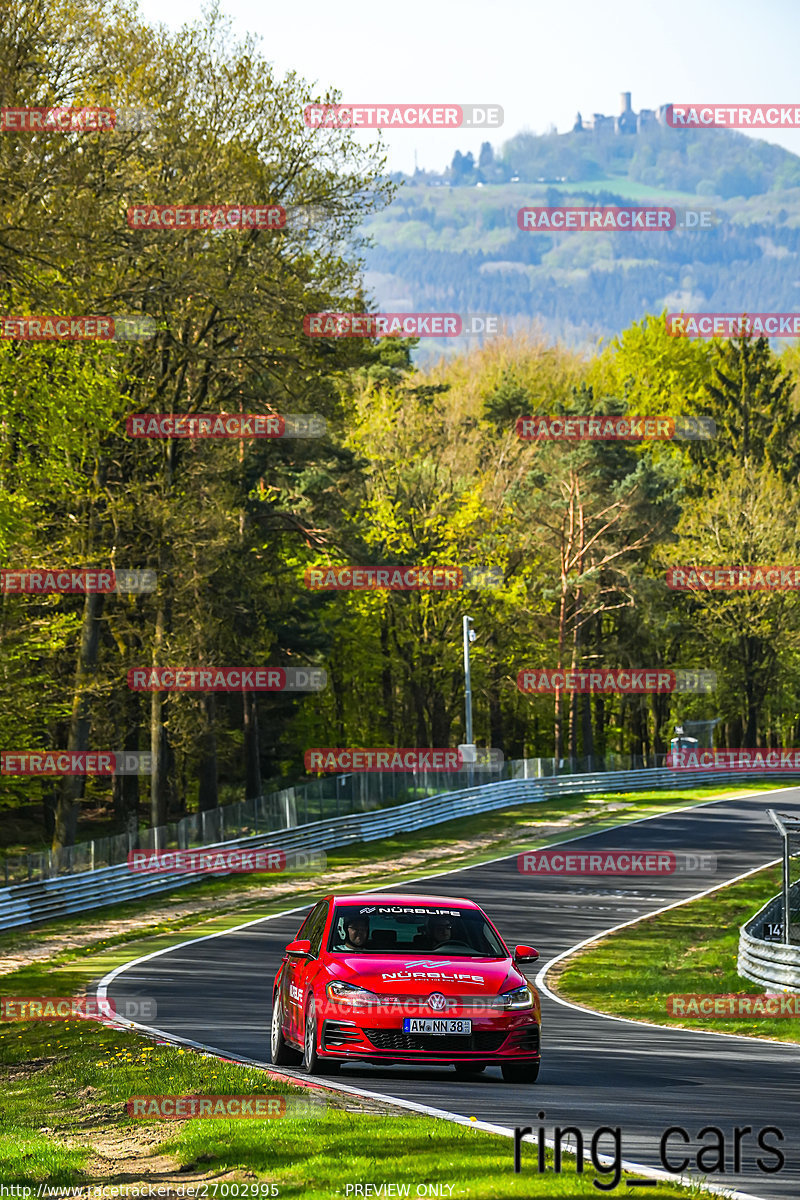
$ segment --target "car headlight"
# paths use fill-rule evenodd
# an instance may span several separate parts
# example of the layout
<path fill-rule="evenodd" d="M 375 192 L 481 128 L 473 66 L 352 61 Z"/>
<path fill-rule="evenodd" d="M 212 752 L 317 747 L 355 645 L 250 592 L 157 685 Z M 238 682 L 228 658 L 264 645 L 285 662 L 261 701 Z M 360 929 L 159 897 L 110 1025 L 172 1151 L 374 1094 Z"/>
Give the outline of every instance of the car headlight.
<path fill-rule="evenodd" d="M 378 996 L 367 989 L 344 982 L 336 981 L 327 984 L 326 993 L 329 999 L 342 1003 L 358 1006 L 371 1005 L 378 1002 Z"/>
<path fill-rule="evenodd" d="M 526 985 L 498 995 L 503 1007 L 506 1010 L 528 1009 L 534 1007 L 534 1002 L 531 990 Z"/>

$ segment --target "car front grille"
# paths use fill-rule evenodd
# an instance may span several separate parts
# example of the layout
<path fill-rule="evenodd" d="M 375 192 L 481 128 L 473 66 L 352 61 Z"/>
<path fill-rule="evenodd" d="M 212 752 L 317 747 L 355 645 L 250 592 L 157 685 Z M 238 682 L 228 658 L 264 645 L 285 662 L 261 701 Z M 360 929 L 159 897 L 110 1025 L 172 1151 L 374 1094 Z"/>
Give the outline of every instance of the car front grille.
<path fill-rule="evenodd" d="M 385 1029 L 365 1029 L 365 1034 L 377 1049 L 392 1051 L 413 1051 L 434 1053 L 451 1052 L 495 1052 L 507 1037 L 507 1032 L 477 1032 L 470 1035 L 436 1035 L 410 1034 L 399 1030 Z"/>

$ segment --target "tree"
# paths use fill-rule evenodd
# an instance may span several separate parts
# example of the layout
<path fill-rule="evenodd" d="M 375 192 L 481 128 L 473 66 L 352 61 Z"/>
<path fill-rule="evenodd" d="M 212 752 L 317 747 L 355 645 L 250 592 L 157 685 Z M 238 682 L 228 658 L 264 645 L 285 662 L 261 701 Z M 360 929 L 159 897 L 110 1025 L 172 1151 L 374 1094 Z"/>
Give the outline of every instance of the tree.
<path fill-rule="evenodd" d="M 576 669 L 586 665 L 609 666 L 604 625 L 616 611 L 633 607 L 634 583 L 640 564 L 650 550 L 668 534 L 677 520 L 676 477 L 669 464 L 659 464 L 623 442 L 584 442 L 575 444 L 531 444 L 530 451 L 532 461 L 525 492 L 525 519 L 537 521 L 545 542 L 554 555 L 554 580 L 549 590 L 557 602 L 556 667 Z M 583 709 L 584 755 L 593 755 L 588 697 L 580 702 L 576 693 L 569 703 L 569 756 L 577 758 L 579 709 Z M 586 414 L 619 412 L 623 406 L 609 397 L 595 403 L 591 389 L 578 389 L 560 411 Z M 554 737 L 556 758 L 563 755 L 562 697 L 556 692 Z M 594 645 L 586 640 L 591 631 L 597 637 Z"/>
<path fill-rule="evenodd" d="M 478 169 L 483 172 L 491 172 L 495 165 L 494 158 L 494 154 L 492 146 L 488 141 L 481 144 L 478 161 Z"/>
<path fill-rule="evenodd" d="M 470 152 L 463 156 L 459 151 L 456 151 L 451 164 L 450 172 L 453 185 L 460 185 L 472 182 L 475 169 L 473 154 Z"/>
<path fill-rule="evenodd" d="M 786 479 L 797 479 L 800 468 L 800 415 L 795 396 L 795 382 L 791 375 L 783 371 L 766 338 L 751 339 L 743 336 L 714 344 L 711 379 L 706 381 L 703 413 L 713 419 L 717 427 L 716 438 L 710 441 L 700 441 L 691 445 L 690 456 L 701 471 L 725 472 L 735 464 L 743 467 L 767 464 Z"/>
<path fill-rule="evenodd" d="M 717 671 L 720 685 L 719 709 L 728 720 L 731 734 L 740 745 L 751 747 L 760 744 L 762 711 L 767 697 L 778 689 L 786 670 L 796 671 L 797 652 L 800 647 L 800 608 L 796 593 L 766 590 L 729 592 L 709 590 L 699 585 L 678 601 L 686 626 L 703 645 L 707 666 Z M 785 481 L 769 464 L 733 463 L 722 477 L 708 481 L 704 495 L 685 507 L 678 529 L 680 541 L 670 555 L 671 562 L 700 566 L 791 564 L 800 560 L 800 505 L 795 484 Z"/>
<path fill-rule="evenodd" d="M 199 524 L 220 535 L 215 557 L 223 563 L 228 546 L 250 549 L 257 524 L 247 485 L 274 471 L 274 446 L 255 446 L 231 488 L 210 481 L 209 463 L 237 464 L 242 447 L 171 442 L 133 444 L 119 430 L 120 417 L 130 411 L 307 411 L 338 419 L 341 380 L 367 357 L 358 343 L 314 340 L 303 335 L 303 313 L 356 306 L 362 215 L 392 194 L 376 147 L 360 148 L 349 131 L 308 130 L 295 118 L 314 97 L 294 74 L 278 82 L 250 39 L 234 44 L 217 12 L 174 35 L 149 29 L 116 5 L 102 3 L 87 13 L 67 0 L 46 6 L 29 0 L 0 34 L 5 104 L 143 104 L 158 115 L 152 126 L 129 133 L 0 138 L 0 156 L 17 156 L 19 171 L 0 191 L 5 236 L 0 250 L 0 285 L 6 312 L 147 313 L 158 329 L 149 342 L 98 347 L 115 369 L 113 419 L 97 422 L 78 459 L 60 433 L 53 453 L 47 454 L 48 425 L 57 414 L 43 387 L 12 405 L 15 423 L 34 397 L 38 439 L 26 453 L 31 460 L 49 462 L 69 452 L 80 537 L 62 539 L 80 566 L 98 561 L 158 569 L 158 591 L 121 619 L 115 603 L 87 602 L 70 640 L 72 695 L 61 707 L 60 725 L 38 732 L 37 743 L 68 738 L 71 749 L 84 749 L 106 720 L 98 701 L 107 688 L 123 686 L 128 665 L 168 665 L 184 654 L 228 653 L 205 627 L 206 589 L 215 572 L 195 550 Z M 214 800 L 217 723 L 236 711 L 237 698 L 192 709 L 193 700 L 154 693 L 150 700 L 150 736 L 155 766 L 151 791 L 152 823 L 163 824 L 174 788 L 172 734 L 203 761 L 203 795 Z M 314 207 L 311 225 L 290 218 L 283 231 L 205 232 L 189 229 L 164 234 L 127 228 L 123 215 L 131 200 L 183 204 L 197 196 Z M 316 521 L 315 453 L 325 465 L 330 451 L 309 441 L 278 451 L 286 494 L 276 507 L 297 536 Z M 16 424 L 4 448 L 13 499 L 0 501 L 0 538 L 30 559 L 32 501 L 20 482 Z M 74 808 L 85 782 L 77 779 L 65 783 L 55 847 L 72 839 Z M 292 645 L 259 627 L 249 652 L 291 654 Z M 72 497 L 52 490 L 44 507 L 56 528 L 69 518 Z M 36 345 L 15 346 L 21 381 L 31 382 Z M 243 573 L 251 588 L 238 604 L 249 611 L 267 584 Z M 55 356 L 92 361 L 91 347 L 57 346 Z M 85 394 L 103 390 L 107 374 L 100 370 L 96 385 L 88 372 Z M 111 706 L 130 738 L 130 712 Z M 199 495 L 209 499 L 199 522 L 191 504 Z M 257 725 L 248 711 L 248 737 Z"/>

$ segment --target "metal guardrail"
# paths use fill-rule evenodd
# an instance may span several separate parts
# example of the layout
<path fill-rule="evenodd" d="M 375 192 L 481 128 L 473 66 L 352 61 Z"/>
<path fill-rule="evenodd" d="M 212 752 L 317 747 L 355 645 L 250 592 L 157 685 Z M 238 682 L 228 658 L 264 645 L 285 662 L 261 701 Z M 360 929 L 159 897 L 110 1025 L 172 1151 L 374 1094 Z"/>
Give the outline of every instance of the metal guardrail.
<path fill-rule="evenodd" d="M 99 837 L 59 848 L 36 850 L 17 855 L 0 854 L 0 888 L 125 864 L 130 851 L 135 849 L 162 850 L 208 847 L 243 837 L 252 837 L 325 819 L 373 811 L 433 795 L 457 791 L 475 784 L 475 772 L 466 767 L 457 772 L 430 771 L 353 773 L 317 778 L 249 799 L 190 814 L 169 824 Z M 652 756 L 652 761 L 636 756 L 609 753 L 603 762 L 590 759 L 524 759 L 507 761 L 481 777 L 486 783 L 507 779 L 551 777 L 562 773 L 646 769 L 663 765 L 663 755 Z"/>
<path fill-rule="evenodd" d="M 690 786 L 712 782 L 709 772 L 654 768 L 629 771 L 588 773 L 533 779 L 505 780 L 428 797 L 370 813 L 360 813 L 313 822 L 297 827 L 218 843 L 205 850 L 271 847 L 283 850 L 327 850 L 358 842 L 366 842 L 505 807 L 513 803 L 537 803 L 560 795 Z M 127 863 L 68 876 L 62 876 L 0 889 L 0 930 L 24 926 L 147 896 L 185 886 L 210 873 L 133 873 Z M 764 776 L 763 772 L 713 772 L 714 784 Z"/>
<path fill-rule="evenodd" d="M 796 883 L 790 890 L 790 921 L 789 925 L 790 945 L 765 936 L 767 926 L 782 927 L 783 917 L 783 894 L 774 897 L 746 923 L 740 929 L 737 970 L 740 975 L 765 987 L 800 992 L 800 884 Z"/>

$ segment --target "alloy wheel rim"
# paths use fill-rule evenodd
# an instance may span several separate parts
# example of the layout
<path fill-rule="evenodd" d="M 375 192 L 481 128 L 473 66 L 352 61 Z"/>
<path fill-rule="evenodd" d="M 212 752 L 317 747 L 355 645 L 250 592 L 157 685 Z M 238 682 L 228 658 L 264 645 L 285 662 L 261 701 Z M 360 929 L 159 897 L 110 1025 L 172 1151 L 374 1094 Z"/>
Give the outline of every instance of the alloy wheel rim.
<path fill-rule="evenodd" d="M 273 1009 L 271 1031 L 271 1049 L 273 1056 L 277 1048 L 280 1025 L 280 1013 L 277 999 Z"/>
<path fill-rule="evenodd" d="M 306 1064 L 310 1063 L 314 1048 L 315 1040 L 315 1025 L 313 1011 L 310 1009 L 306 1020 L 305 1039 Z"/>

